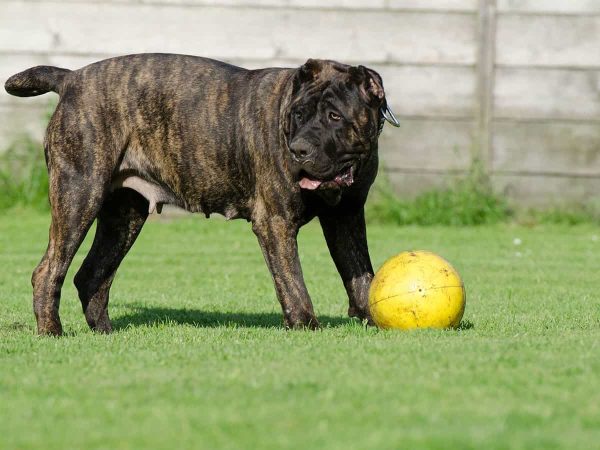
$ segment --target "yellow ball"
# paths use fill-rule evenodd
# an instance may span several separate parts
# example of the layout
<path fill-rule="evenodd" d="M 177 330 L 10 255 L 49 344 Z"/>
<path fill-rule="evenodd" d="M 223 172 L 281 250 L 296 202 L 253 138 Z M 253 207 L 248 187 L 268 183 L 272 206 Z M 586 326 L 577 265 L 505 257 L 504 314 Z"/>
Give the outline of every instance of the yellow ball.
<path fill-rule="evenodd" d="M 370 287 L 369 304 L 371 315 L 377 326 L 384 328 L 412 329 L 417 328 L 446 328 L 458 326 L 464 313 L 466 297 L 463 283 L 457 271 L 443 258 L 433 253 L 425 251 L 412 251 L 399 254 L 386 261 L 376 274 Z"/>

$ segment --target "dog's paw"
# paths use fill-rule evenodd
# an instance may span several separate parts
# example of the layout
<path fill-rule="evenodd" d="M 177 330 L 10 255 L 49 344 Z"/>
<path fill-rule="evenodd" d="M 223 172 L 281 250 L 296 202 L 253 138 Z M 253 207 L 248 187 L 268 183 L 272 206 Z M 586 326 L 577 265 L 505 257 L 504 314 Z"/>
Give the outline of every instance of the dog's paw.
<path fill-rule="evenodd" d="M 39 336 L 61 336 L 63 333 L 62 324 L 61 326 L 60 320 L 39 320 L 37 330 Z"/>
<path fill-rule="evenodd" d="M 316 330 L 320 328 L 320 325 L 317 319 L 313 314 L 306 312 L 302 312 L 302 313 L 290 315 L 290 317 L 286 317 L 285 321 L 285 325 L 287 329 L 305 329 Z"/>
<path fill-rule="evenodd" d="M 368 307 L 360 308 L 356 306 L 350 306 L 348 310 L 348 316 L 352 318 L 356 318 L 363 322 L 365 322 L 369 325 L 375 325 L 370 314 Z"/>

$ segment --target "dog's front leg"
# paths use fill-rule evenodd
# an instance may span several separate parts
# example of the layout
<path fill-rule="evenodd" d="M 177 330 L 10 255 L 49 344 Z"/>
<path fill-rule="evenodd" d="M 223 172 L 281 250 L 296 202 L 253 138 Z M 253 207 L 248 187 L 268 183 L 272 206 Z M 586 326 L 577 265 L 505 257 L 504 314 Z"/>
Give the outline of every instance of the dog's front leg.
<path fill-rule="evenodd" d="M 286 328 L 302 328 L 307 327 L 313 329 L 318 328 L 319 324 L 315 316 L 312 303 L 305 285 L 300 264 L 297 245 L 297 238 L 298 226 L 290 223 L 281 216 L 274 215 L 253 221 L 253 230 L 257 237 L 273 279 L 278 299 L 282 307 Z"/>
<path fill-rule="evenodd" d="M 367 320 L 372 323 L 368 305 L 369 288 L 373 277 L 373 271 L 368 250 L 364 212 L 362 208 L 358 211 L 346 212 L 335 215 L 324 215 L 319 217 L 322 228 L 332 257 L 345 286 L 349 299 L 349 307 L 348 312 L 349 316 Z"/>

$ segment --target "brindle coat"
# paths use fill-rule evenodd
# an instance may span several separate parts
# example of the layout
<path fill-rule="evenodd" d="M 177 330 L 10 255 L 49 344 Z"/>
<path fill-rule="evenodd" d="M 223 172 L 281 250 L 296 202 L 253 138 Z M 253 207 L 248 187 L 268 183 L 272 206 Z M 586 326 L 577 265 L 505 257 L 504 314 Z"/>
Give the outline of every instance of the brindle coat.
<path fill-rule="evenodd" d="M 171 203 L 192 212 L 220 213 L 229 218 L 245 218 L 251 222 L 274 281 L 287 327 L 318 327 L 299 261 L 296 238 L 300 227 L 318 215 L 331 254 L 349 295 L 349 315 L 370 320 L 367 299 L 373 271 L 368 253 L 363 206 L 377 171 L 377 138 L 385 100 L 381 78 L 373 70 L 326 61 L 310 60 L 298 69 L 247 70 L 209 59 L 183 55 L 147 54 L 107 59 L 75 71 L 45 66 L 34 67 L 11 77 L 4 86 L 11 95 L 31 96 L 54 90 L 61 98 L 48 126 L 44 146 L 50 181 L 49 197 L 52 217 L 47 251 L 32 275 L 33 305 L 39 334 L 62 334 L 59 312 L 60 292 L 69 264 L 94 220 L 98 219 L 94 243 L 74 279 L 89 327 L 102 332 L 111 332 L 108 310 L 109 290 L 119 264 L 136 239 L 149 213 Z"/>

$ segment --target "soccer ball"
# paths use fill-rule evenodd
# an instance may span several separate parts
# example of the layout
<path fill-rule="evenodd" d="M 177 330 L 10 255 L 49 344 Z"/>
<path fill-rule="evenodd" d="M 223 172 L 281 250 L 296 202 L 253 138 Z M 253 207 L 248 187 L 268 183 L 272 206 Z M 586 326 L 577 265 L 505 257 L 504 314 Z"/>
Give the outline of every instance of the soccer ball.
<path fill-rule="evenodd" d="M 386 261 L 376 274 L 370 287 L 369 304 L 371 315 L 376 325 L 382 328 L 412 329 L 417 328 L 457 328 L 464 313 L 466 297 L 463 283 L 457 271 L 444 259 L 438 255 L 427 251 L 402 252 Z"/>

